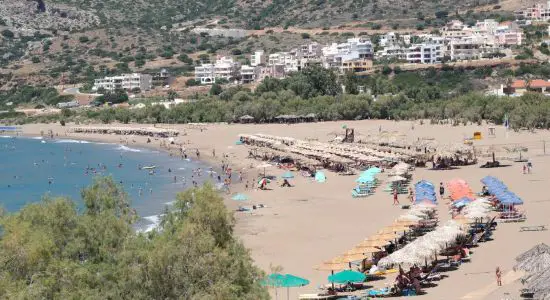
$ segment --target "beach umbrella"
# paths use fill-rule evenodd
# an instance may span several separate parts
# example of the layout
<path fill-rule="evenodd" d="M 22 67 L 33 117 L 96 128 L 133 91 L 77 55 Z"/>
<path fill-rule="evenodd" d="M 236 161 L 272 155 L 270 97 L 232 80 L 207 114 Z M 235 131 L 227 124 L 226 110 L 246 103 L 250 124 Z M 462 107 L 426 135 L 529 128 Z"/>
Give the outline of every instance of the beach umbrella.
<path fill-rule="evenodd" d="M 514 266 L 514 270 L 523 270 L 532 273 L 538 273 L 550 268 L 550 253 L 546 252 L 530 256 L 523 260 L 519 262 Z"/>
<path fill-rule="evenodd" d="M 339 272 L 332 275 L 328 276 L 328 281 L 332 283 L 347 284 L 345 283 L 352 282 L 364 282 L 366 278 L 366 275 L 360 272 L 359 272 L 352 270 L 345 270 L 340 272 Z"/>
<path fill-rule="evenodd" d="M 261 169 L 265 170 L 264 171 L 264 178 L 266 173 L 266 168 L 272 167 L 272 165 L 268 163 L 262 163 L 264 164 L 257 165 L 256 168 Z"/>
<path fill-rule="evenodd" d="M 413 226 L 418 225 L 418 221 L 404 220 L 397 220 L 391 225 L 402 226 Z"/>
<path fill-rule="evenodd" d="M 390 177 L 389 176 L 388 181 L 393 182 L 398 182 L 405 181 L 408 179 L 401 176 L 396 176 L 398 175 Z"/>
<path fill-rule="evenodd" d="M 375 247 L 369 246 L 359 247 L 357 246 L 346 252 L 344 253 L 347 254 L 370 254 L 377 253 L 383 251 L 380 249 Z"/>
<path fill-rule="evenodd" d="M 284 275 L 276 273 L 268 275 L 264 280 L 260 281 L 263 286 L 278 288 L 277 287 L 287 287 L 287 299 L 289 299 L 289 288 L 294 287 L 299 287 L 307 285 L 311 282 L 306 279 L 294 275 L 288 274 Z"/>
<path fill-rule="evenodd" d="M 239 140 L 235 142 L 235 145 L 243 145 L 243 142 Z"/>
<path fill-rule="evenodd" d="M 326 177 L 324 173 L 320 171 L 317 171 L 315 175 L 315 180 L 320 183 L 324 183 L 326 181 Z"/>
<path fill-rule="evenodd" d="M 453 206 L 458 208 L 463 207 L 472 202 L 472 200 L 468 198 L 464 197 L 452 203 L 452 207 Z"/>
<path fill-rule="evenodd" d="M 361 261 L 369 257 L 369 256 L 363 253 L 359 253 L 345 252 L 345 253 L 340 256 L 339 256 L 336 258 L 348 263 L 354 262 Z"/>
<path fill-rule="evenodd" d="M 433 202 L 428 200 L 421 200 L 423 201 L 415 202 L 414 206 L 425 207 L 430 208 L 434 208 L 438 206 Z"/>
<path fill-rule="evenodd" d="M 398 220 L 409 221 L 419 221 L 423 219 L 423 218 L 420 217 L 412 214 L 405 214 L 398 217 Z"/>
<path fill-rule="evenodd" d="M 407 226 L 396 225 L 394 226 L 387 226 L 378 231 L 378 233 L 384 234 L 389 233 L 393 233 L 407 231 L 411 229 Z"/>
<path fill-rule="evenodd" d="M 292 172 L 288 171 L 284 173 L 281 177 L 285 179 L 290 179 L 294 178 L 294 174 Z"/>
<path fill-rule="evenodd" d="M 244 194 L 239 193 L 237 194 L 233 195 L 231 199 L 235 201 L 246 201 L 250 198 L 248 196 Z"/>
<path fill-rule="evenodd" d="M 354 181 L 361 184 L 366 184 L 374 182 L 374 178 L 372 177 L 363 176 L 358 178 Z"/>
<path fill-rule="evenodd" d="M 383 247 L 390 244 L 391 243 L 387 240 L 364 240 L 355 246 L 356 248 L 373 247 Z"/>
<path fill-rule="evenodd" d="M 266 184 L 272 182 L 267 178 L 264 177 L 260 179 L 257 184 L 259 185 L 257 186 L 261 186 L 263 185 L 265 186 Z"/>
<path fill-rule="evenodd" d="M 376 240 L 389 241 L 400 237 L 400 235 L 392 231 L 393 232 L 382 233 L 378 233 L 367 238 L 366 240 Z"/>
<path fill-rule="evenodd" d="M 550 246 L 549 246 L 544 243 L 540 243 L 527 251 L 519 255 L 515 260 L 518 262 L 520 262 L 532 256 L 535 256 L 546 252 L 550 254 Z"/>

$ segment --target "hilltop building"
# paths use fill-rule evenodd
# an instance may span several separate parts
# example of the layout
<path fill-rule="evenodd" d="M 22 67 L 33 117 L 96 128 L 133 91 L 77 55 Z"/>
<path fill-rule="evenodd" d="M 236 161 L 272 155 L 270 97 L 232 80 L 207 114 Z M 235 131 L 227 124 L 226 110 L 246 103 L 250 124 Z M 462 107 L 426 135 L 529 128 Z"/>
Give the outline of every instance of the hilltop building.
<path fill-rule="evenodd" d="M 106 77 L 102 79 L 96 79 L 94 82 L 93 91 L 96 91 L 102 88 L 108 91 L 113 91 L 118 89 L 122 89 L 127 91 L 131 91 L 136 89 L 140 89 L 142 91 L 146 91 L 151 89 L 153 80 L 151 75 L 145 74 L 134 73 L 132 74 L 125 74 L 117 76 Z"/>

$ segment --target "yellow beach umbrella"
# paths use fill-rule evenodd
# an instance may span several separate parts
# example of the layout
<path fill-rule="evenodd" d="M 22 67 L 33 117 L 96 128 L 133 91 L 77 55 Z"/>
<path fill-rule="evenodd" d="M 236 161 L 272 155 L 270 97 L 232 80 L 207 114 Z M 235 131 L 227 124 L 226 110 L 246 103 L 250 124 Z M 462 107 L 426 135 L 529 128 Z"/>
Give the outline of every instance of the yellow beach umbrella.
<path fill-rule="evenodd" d="M 340 257 L 338 257 L 328 261 L 324 262 L 320 265 L 314 268 L 317 270 L 326 271 L 338 271 L 343 270 L 350 269 L 350 266 L 349 261 L 344 261 L 346 260 Z"/>
<path fill-rule="evenodd" d="M 378 240 L 391 241 L 402 236 L 394 232 L 388 232 L 386 233 L 379 233 L 369 237 L 365 240 Z"/>
<path fill-rule="evenodd" d="M 413 226 L 418 225 L 418 222 L 414 221 L 406 220 L 397 220 L 391 225 L 394 226 Z"/>
<path fill-rule="evenodd" d="M 382 249 L 375 247 L 369 246 L 365 246 L 359 247 L 357 246 L 353 248 L 345 253 L 346 254 L 371 254 L 383 251 Z"/>
<path fill-rule="evenodd" d="M 373 247 L 382 247 L 390 244 L 389 241 L 385 240 L 366 240 L 356 245 L 356 248 Z"/>
<path fill-rule="evenodd" d="M 406 226 L 387 226 L 378 231 L 378 233 L 382 234 L 393 233 L 402 232 L 410 230 L 410 228 Z"/>

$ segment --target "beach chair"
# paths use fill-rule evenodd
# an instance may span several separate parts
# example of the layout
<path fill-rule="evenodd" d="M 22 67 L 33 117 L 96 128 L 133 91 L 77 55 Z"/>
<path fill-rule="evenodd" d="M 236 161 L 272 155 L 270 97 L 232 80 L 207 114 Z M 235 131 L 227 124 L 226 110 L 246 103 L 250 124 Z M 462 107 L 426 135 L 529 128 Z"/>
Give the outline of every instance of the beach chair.
<path fill-rule="evenodd" d="M 545 231 L 547 230 L 546 225 L 539 225 L 535 226 L 524 226 L 520 227 L 520 232 L 527 231 Z"/>
<path fill-rule="evenodd" d="M 370 196 L 370 193 L 358 192 L 358 191 L 354 189 L 351 193 L 353 198 L 361 198 Z"/>
<path fill-rule="evenodd" d="M 389 288 L 385 287 L 387 288 L 375 289 L 373 289 L 369 290 L 363 294 L 367 297 L 381 298 L 382 297 L 389 297 L 395 294 L 396 292 L 394 288 Z"/>

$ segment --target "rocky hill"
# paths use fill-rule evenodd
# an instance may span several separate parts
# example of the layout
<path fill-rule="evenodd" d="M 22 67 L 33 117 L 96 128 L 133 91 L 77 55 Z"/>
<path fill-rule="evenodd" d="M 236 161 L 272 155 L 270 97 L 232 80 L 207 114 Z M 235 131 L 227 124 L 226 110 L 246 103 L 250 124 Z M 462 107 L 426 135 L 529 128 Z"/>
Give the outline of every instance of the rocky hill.
<path fill-rule="evenodd" d="M 491 17 L 510 16 L 510 11 L 533 0 L 466 0 L 460 1 L 442 0 L 199 0 L 0 0 L 0 88 L 12 87 L 15 81 L 42 84 L 89 81 L 93 78 L 107 74 L 165 67 L 174 68 L 178 74 L 190 74 L 197 60 L 221 54 L 238 55 L 244 61 L 245 55 L 257 48 L 285 50 L 286 43 L 299 43 L 304 33 L 292 28 L 317 28 L 311 32 L 311 39 L 326 43 L 326 36 L 337 41 L 346 29 L 358 34 L 381 27 L 394 30 L 438 27 L 451 18 L 460 17 L 466 21 Z M 192 31 L 193 27 L 238 28 L 252 30 L 241 37 L 223 37 L 200 34 Z"/>

